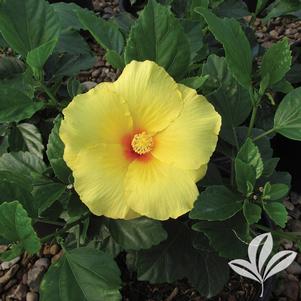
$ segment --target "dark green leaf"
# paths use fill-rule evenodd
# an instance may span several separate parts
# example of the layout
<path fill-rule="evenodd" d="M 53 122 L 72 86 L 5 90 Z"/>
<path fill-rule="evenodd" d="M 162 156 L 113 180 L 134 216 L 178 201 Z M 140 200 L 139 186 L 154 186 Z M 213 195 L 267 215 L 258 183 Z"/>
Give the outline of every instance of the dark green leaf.
<path fill-rule="evenodd" d="M 63 30 L 67 30 L 71 28 L 77 30 L 83 29 L 83 27 L 81 23 L 80 23 L 76 14 L 76 11 L 81 10 L 82 10 L 82 8 L 74 3 L 70 3 L 58 2 L 60 3 L 55 3 L 51 5 L 59 19 L 61 27 Z"/>
<path fill-rule="evenodd" d="M 11 242 L 17 242 L 21 245 L 20 252 L 24 250 L 30 254 L 37 253 L 40 249 L 41 245 L 39 240 L 31 224 L 31 220 L 28 216 L 26 212 L 18 201 L 7 203 L 6 202 L 0 205 L 0 236 Z"/>
<path fill-rule="evenodd" d="M 86 70 L 92 68 L 96 61 L 96 58 L 91 54 L 83 53 L 85 54 L 61 53 L 56 53 L 50 57 L 45 66 L 47 73 L 54 77 L 70 76 L 74 76 L 78 74 L 82 70 Z"/>
<path fill-rule="evenodd" d="M 288 216 L 287 211 L 284 205 L 280 203 L 267 201 L 267 202 L 264 203 L 264 210 L 273 221 L 278 225 L 283 228 L 285 227 L 287 220 Z"/>
<path fill-rule="evenodd" d="M 202 76 L 210 75 L 207 81 L 206 81 L 202 90 L 208 90 L 208 97 L 222 117 L 223 122 L 222 123 L 223 128 L 228 127 L 232 128 L 234 126 L 238 126 L 246 120 L 250 113 L 252 106 L 248 91 L 237 83 L 229 69 L 225 59 L 212 54 L 208 57 L 207 62 L 203 65 Z"/>
<path fill-rule="evenodd" d="M 65 191 L 66 190 L 66 186 L 62 184 L 58 183 L 56 183 L 47 179 L 43 180 L 45 181 L 39 181 L 38 185 L 36 184 L 33 191 L 34 198 L 37 203 L 39 216 L 43 215 L 42 213 L 53 205 Z"/>
<path fill-rule="evenodd" d="M 43 160 L 31 153 L 27 152 L 13 152 L 4 154 L 0 158 L 0 171 L 8 171 L 17 174 L 23 175 L 29 178 L 31 178 L 34 176 L 43 174 L 46 170 L 46 166 Z"/>
<path fill-rule="evenodd" d="M 245 256 L 247 252 L 247 242 L 249 239 L 248 226 L 242 214 L 237 214 L 233 217 L 225 221 L 220 222 L 214 221 L 210 222 L 204 221 L 199 222 L 193 225 L 193 229 L 197 231 L 202 232 L 209 238 L 210 244 L 219 254 L 221 256 L 232 259 L 241 258 Z"/>
<path fill-rule="evenodd" d="M 183 84 L 187 86 L 196 90 L 200 89 L 204 84 L 208 78 L 209 76 L 210 75 L 206 75 L 204 76 L 192 77 L 186 78 L 181 81 L 181 84 Z"/>
<path fill-rule="evenodd" d="M 114 68 L 119 69 L 123 69 L 125 65 L 123 56 L 119 55 L 118 53 L 113 50 L 108 50 L 105 56 L 105 57 L 108 63 L 112 65 Z"/>
<path fill-rule="evenodd" d="M 57 37 L 56 39 L 52 39 L 45 43 L 29 51 L 27 55 L 26 60 L 27 64 L 31 67 L 34 73 L 43 69 L 43 67 L 49 57 L 52 53 L 58 41 Z"/>
<path fill-rule="evenodd" d="M 31 217 L 37 217 L 37 205 L 31 194 L 32 186 L 25 187 L 27 184 L 27 180 L 19 179 L 14 176 L 9 175 L 7 178 L 7 173 L 3 176 L 4 172 L 0 172 L 0 189 L 1 193 L 0 198 L 0 204 L 4 202 L 10 202 L 18 200 L 26 210 Z"/>
<path fill-rule="evenodd" d="M 57 37 L 58 37 L 60 27 L 59 25 L 59 21 L 54 12 L 47 1 L 41 0 L 28 0 L 24 1 L 14 0 L 2 0 L 0 3 L 0 30 L 5 39 L 11 47 L 19 53 L 25 58 L 28 52 Z"/>
<path fill-rule="evenodd" d="M 220 17 L 239 18 L 250 15 L 250 13 L 247 6 L 245 2 L 240 0 L 224 0 L 219 6 L 214 9 L 214 13 Z"/>
<path fill-rule="evenodd" d="M 262 175 L 263 169 L 263 163 L 258 147 L 254 144 L 250 138 L 248 138 L 244 144 L 241 147 L 238 153 L 236 158 L 247 164 L 251 166 L 255 169 L 256 173 L 256 179 L 257 179 Z"/>
<path fill-rule="evenodd" d="M 41 284 L 40 291 L 40 301 L 47 301 L 51 300 L 64 301 L 70 300 L 74 301 L 97 301 L 101 300 L 112 301 L 118 301 L 122 299 L 118 289 L 121 287 L 120 272 L 117 265 L 111 257 L 103 252 L 88 248 L 79 248 L 70 251 L 66 251 L 64 256 L 56 263 L 50 267 Z"/>
<path fill-rule="evenodd" d="M 268 195 L 269 195 L 271 201 L 272 200 L 279 200 L 283 198 L 287 195 L 289 191 L 289 187 L 285 184 L 272 184 Z"/>
<path fill-rule="evenodd" d="M 289 70 L 291 65 L 292 60 L 289 43 L 286 38 L 281 41 L 275 44 L 266 51 L 263 57 L 260 71 L 262 80 L 267 76 L 269 80 L 268 86 L 272 85 L 276 83 L 282 79 Z"/>
<path fill-rule="evenodd" d="M 87 10 L 77 10 L 76 13 L 81 23 L 85 29 L 89 31 L 97 42 L 104 48 L 108 51 L 113 50 L 120 54 L 121 54 L 124 47 L 124 39 L 117 25 L 110 21 L 106 21 L 98 17 L 93 13 Z"/>
<path fill-rule="evenodd" d="M 6 85 L 0 85 L 0 122 L 10 122 L 14 121 L 17 122 L 29 118 L 38 111 L 43 108 L 44 104 L 41 102 L 33 102 L 31 98 L 23 92 L 18 90 L 13 87 L 8 88 Z"/>
<path fill-rule="evenodd" d="M 47 146 L 47 156 L 56 176 L 63 182 L 66 183 L 70 183 L 71 177 L 71 171 L 67 166 L 63 158 L 64 149 L 64 145 L 62 141 L 59 136 L 59 130 L 61 122 L 61 118 L 57 118 L 55 121 L 54 126 L 49 137 L 48 143 Z"/>
<path fill-rule="evenodd" d="M 132 26 L 125 50 L 125 62 L 128 63 L 133 60 L 143 61 L 146 60 L 150 60 L 154 61 L 166 69 L 167 72 L 172 76 L 179 79 L 185 75 L 185 71 L 189 65 L 191 56 L 189 42 L 179 21 L 174 17 L 169 8 L 161 5 L 152 0 L 150 0 L 147 5 L 141 13 L 136 23 Z"/>
<path fill-rule="evenodd" d="M 12 127 L 11 131 L 9 135 L 9 139 L 10 151 L 28 151 L 33 154 L 42 159 L 43 157 L 44 146 L 42 142 L 42 138 L 40 133 L 37 127 L 32 124 L 28 123 L 22 123 Z"/>
<path fill-rule="evenodd" d="M 195 21 L 187 19 L 183 19 L 181 23 L 183 27 L 190 46 L 191 57 L 190 59 L 192 63 L 203 46 L 203 35 L 201 23 L 199 21 Z"/>
<path fill-rule="evenodd" d="M 226 18 L 222 19 L 217 17 L 208 10 L 203 8 L 197 8 L 196 12 L 202 15 L 205 19 L 208 24 L 210 30 L 218 41 L 222 43 L 225 51 L 226 59 L 231 70 L 233 74 L 239 83 L 246 88 L 249 88 L 251 84 L 252 60 L 251 49 L 249 42 L 239 23 L 235 20 Z"/>
<path fill-rule="evenodd" d="M 227 187 L 223 186 L 217 186 L 213 185 L 208 187 L 205 191 L 201 193 L 196 202 L 192 210 L 189 215 L 190 218 L 195 219 L 214 221 L 227 219 L 235 215 L 238 211 L 242 209 L 242 201 L 239 195 L 230 191 Z"/>
<path fill-rule="evenodd" d="M 254 167 L 248 164 L 237 158 L 235 160 L 235 177 L 236 181 L 237 189 L 246 196 L 253 192 L 253 190 L 256 180 L 256 171 Z"/>
<path fill-rule="evenodd" d="M 275 0 L 277 1 L 273 1 L 271 5 L 267 8 L 268 13 L 267 15 L 264 19 L 264 21 L 267 21 L 273 18 L 284 15 L 296 15 L 300 17 L 301 13 L 301 4 L 299 0 Z"/>
<path fill-rule="evenodd" d="M 261 207 L 256 204 L 249 202 L 251 201 L 245 200 L 243 206 L 243 213 L 249 225 L 251 225 L 256 223 L 261 219 L 261 215 L 262 211 Z"/>
<path fill-rule="evenodd" d="M 24 71 L 25 67 L 22 61 L 14 57 L 8 57 L 2 56 L 4 57 L 0 57 L 0 79 L 7 78 L 9 78 L 19 73 L 21 73 Z"/>
<path fill-rule="evenodd" d="M 77 95 L 82 93 L 82 89 L 80 81 L 74 78 L 70 78 L 67 83 L 67 90 L 70 97 L 73 98 Z"/>
<path fill-rule="evenodd" d="M 156 245 L 167 238 L 167 234 L 162 226 L 161 222 L 142 217 L 137 219 L 129 220 L 114 220 L 110 219 L 106 223 L 114 240 L 121 246 L 126 250 L 134 250 L 147 249 L 154 245 Z"/>
<path fill-rule="evenodd" d="M 276 168 L 276 166 L 277 166 L 280 159 L 278 158 L 270 158 L 272 159 L 268 159 L 264 161 L 264 166 L 263 175 L 264 177 L 268 177 L 272 175 Z"/>
<path fill-rule="evenodd" d="M 228 278 L 228 269 L 226 261 L 216 255 L 212 250 L 208 252 L 201 250 L 196 250 L 192 245 L 192 234 L 186 226 L 178 222 L 167 225 L 168 236 L 167 240 L 162 242 L 158 245 L 148 250 L 138 251 L 137 264 L 138 280 L 150 281 L 152 283 L 162 283 L 167 282 L 171 283 L 179 279 L 186 277 L 191 284 L 204 296 L 211 297 L 218 293 L 222 288 Z M 198 263 L 198 268 L 194 265 Z"/>
<path fill-rule="evenodd" d="M 297 140 L 301 141 L 301 87 L 299 87 L 287 94 L 281 102 L 278 107 L 274 119 L 274 128 L 277 132 L 290 139 Z"/>

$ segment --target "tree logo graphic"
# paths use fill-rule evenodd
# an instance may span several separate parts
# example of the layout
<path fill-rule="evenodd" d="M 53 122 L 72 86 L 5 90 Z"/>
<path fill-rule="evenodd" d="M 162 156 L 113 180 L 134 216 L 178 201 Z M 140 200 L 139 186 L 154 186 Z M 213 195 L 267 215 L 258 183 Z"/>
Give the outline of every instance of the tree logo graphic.
<path fill-rule="evenodd" d="M 256 281 L 261 284 L 261 293 L 260 297 L 264 296 L 263 295 L 264 289 L 264 283 L 267 279 L 281 271 L 287 268 L 294 260 L 297 254 L 296 252 L 292 251 L 281 251 L 272 256 L 270 260 L 268 260 L 272 252 L 273 246 L 273 241 L 271 233 L 267 233 L 256 236 L 250 243 L 248 249 L 248 253 L 249 261 L 243 259 L 239 259 L 233 260 L 229 262 L 229 266 L 237 273 L 242 276 Z"/>

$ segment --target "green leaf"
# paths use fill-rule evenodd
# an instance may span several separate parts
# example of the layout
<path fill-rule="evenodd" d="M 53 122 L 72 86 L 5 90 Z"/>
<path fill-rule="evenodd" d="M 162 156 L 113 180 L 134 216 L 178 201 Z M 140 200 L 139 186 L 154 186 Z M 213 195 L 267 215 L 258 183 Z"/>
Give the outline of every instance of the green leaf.
<path fill-rule="evenodd" d="M 180 83 L 196 90 L 201 89 L 199 88 L 203 88 L 202 87 L 209 77 L 209 75 L 204 75 L 206 76 L 201 76 L 191 77 L 183 79 Z"/>
<path fill-rule="evenodd" d="M 75 301 L 97 301 L 101 300 L 112 301 L 118 301 L 122 299 L 119 290 L 121 285 L 120 272 L 117 265 L 111 257 L 103 252 L 94 249 L 86 248 L 79 248 L 69 251 L 65 250 L 65 254 L 58 262 L 51 266 L 41 283 L 40 290 L 40 301 L 47 301 L 51 300 L 64 301 L 70 300 Z"/>
<path fill-rule="evenodd" d="M 268 194 L 270 200 L 279 200 L 283 198 L 287 195 L 289 191 L 289 187 L 285 184 L 272 184 L 270 188 L 270 190 Z"/>
<path fill-rule="evenodd" d="M 235 178 L 238 191 L 242 193 L 246 196 L 253 192 L 253 189 L 255 185 L 256 179 L 256 172 L 254 167 L 248 164 L 237 158 L 235 160 Z"/>
<path fill-rule="evenodd" d="M 68 3 L 60 2 L 58 3 L 54 3 L 51 5 L 59 19 L 61 27 L 64 31 L 69 30 L 67 29 L 72 29 L 79 30 L 84 28 L 78 19 L 78 18 L 75 11 L 82 10 L 82 8 L 74 3 Z"/>
<path fill-rule="evenodd" d="M 14 57 L 10 57 L 2 56 L 4 57 L 0 57 L 0 79 L 13 77 L 15 75 L 24 71 L 25 67 L 22 61 Z"/>
<path fill-rule="evenodd" d="M 22 206 L 18 201 L 8 203 L 6 202 L 0 205 L 0 236 L 7 240 L 11 242 L 18 242 L 22 248 L 20 248 L 20 251 L 25 251 L 31 254 L 37 253 L 40 249 L 41 245 L 39 240 L 31 224 L 31 220 Z"/>
<path fill-rule="evenodd" d="M 0 84 L 0 122 L 4 123 L 5 122 L 14 122 L 12 121 L 18 122 L 25 119 L 29 118 L 38 111 L 43 108 L 44 104 L 41 102 L 33 102 L 31 98 L 23 92 L 18 90 L 13 87 L 9 87 Z"/>
<path fill-rule="evenodd" d="M 120 54 L 121 54 L 124 47 L 124 39 L 117 25 L 110 21 L 106 21 L 103 19 L 98 17 L 93 13 L 87 10 L 77 10 L 76 13 L 79 19 L 79 20 L 86 30 L 88 30 L 97 42 L 104 48 L 108 51 L 113 50 Z"/>
<path fill-rule="evenodd" d="M 280 203 L 276 202 L 270 202 L 268 201 L 264 203 L 264 210 L 273 221 L 278 225 L 283 228 L 285 227 L 288 218 L 288 214 L 286 209 L 284 205 Z"/>
<path fill-rule="evenodd" d="M 80 81 L 74 78 L 70 78 L 67 83 L 67 90 L 70 97 L 73 98 L 77 95 L 82 93 L 82 89 Z"/>
<path fill-rule="evenodd" d="M 222 43 L 225 51 L 226 59 L 231 70 L 234 76 L 239 83 L 246 88 L 250 88 L 251 84 L 252 62 L 251 48 L 248 40 L 239 23 L 235 20 L 226 18 L 222 19 L 217 17 L 212 13 L 208 10 L 203 8 L 197 8 L 195 11 L 203 16 L 208 24 L 209 29 L 213 34 L 218 41 Z"/>
<path fill-rule="evenodd" d="M 278 107 L 276 113 L 274 117 L 274 127 L 275 131 L 286 137 L 290 139 L 297 140 L 301 141 L 301 87 L 299 87 L 287 94 L 281 102 Z"/>
<path fill-rule="evenodd" d="M 66 186 L 60 183 L 56 183 L 47 179 L 43 180 L 45 181 L 39 181 L 38 185 L 36 184 L 33 191 L 34 198 L 37 204 L 38 208 L 38 212 L 39 216 L 43 215 L 42 213 L 47 209 L 51 207 L 62 195 L 65 191 L 66 190 Z"/>
<path fill-rule="evenodd" d="M 268 13 L 266 17 L 263 19 L 265 22 L 273 18 L 284 15 L 295 15 L 300 17 L 301 11 L 301 4 L 299 0 L 275 0 L 277 1 L 273 1 L 271 5 L 267 8 Z"/>
<path fill-rule="evenodd" d="M 11 202 L 17 200 L 21 203 L 31 217 L 37 217 L 37 209 L 36 211 L 37 206 L 31 192 L 32 187 L 30 185 L 26 187 L 28 181 L 18 178 L 16 178 L 13 174 L 1 171 L 0 174 L 0 188 L 1 192 L 0 199 L 0 204 L 4 202 Z"/>
<path fill-rule="evenodd" d="M 231 218 L 225 221 L 210 221 L 212 222 L 202 221 L 197 223 L 193 225 L 192 229 L 204 233 L 208 237 L 211 246 L 218 252 L 220 256 L 232 259 L 240 258 L 244 257 L 247 253 L 247 242 L 249 239 L 248 226 L 243 215 L 238 213 Z"/>
<path fill-rule="evenodd" d="M 274 84 L 281 80 L 290 69 L 291 64 L 292 60 L 289 43 L 287 37 L 281 41 L 277 43 L 272 45 L 265 53 L 262 60 L 262 64 L 260 70 L 261 78 L 264 79 L 267 75 L 269 79 L 269 83 L 267 86 L 273 85 Z"/>
<path fill-rule="evenodd" d="M 46 166 L 43 160 L 31 153 L 27 152 L 12 152 L 3 154 L 0 158 L 0 171 L 8 171 L 17 174 L 23 175 L 30 179 L 34 176 L 43 174 L 46 170 Z"/>
<path fill-rule="evenodd" d="M 136 23 L 132 26 L 125 50 L 125 62 L 128 63 L 133 60 L 143 61 L 146 60 L 150 60 L 154 61 L 161 66 L 172 76 L 176 78 L 180 78 L 184 76 L 189 65 L 191 56 L 189 42 L 180 23 L 171 12 L 169 8 L 161 5 L 152 0 L 150 0 L 147 5 L 141 13 Z"/>
<path fill-rule="evenodd" d="M 82 70 L 87 70 L 93 67 L 96 61 L 95 56 L 89 53 L 84 53 L 76 54 L 66 52 L 68 53 L 55 53 L 50 57 L 45 66 L 46 73 L 54 77 L 70 76 L 76 76 Z"/>
<path fill-rule="evenodd" d="M 235 215 L 238 211 L 242 209 L 242 201 L 239 195 L 230 191 L 227 187 L 223 186 L 218 186 L 215 185 L 207 187 L 205 191 L 201 193 L 196 202 L 192 210 L 189 215 L 190 218 L 195 219 L 214 221 L 220 220 L 225 220 Z"/>
<path fill-rule="evenodd" d="M 126 250 L 134 250 L 147 249 L 154 245 L 156 245 L 167 238 L 167 234 L 162 226 L 161 222 L 142 217 L 137 219 L 129 220 L 107 220 L 106 224 L 109 229 L 112 236 L 115 241 Z"/>
<path fill-rule="evenodd" d="M 261 219 L 261 215 L 262 211 L 261 207 L 256 204 L 252 203 L 248 200 L 245 200 L 243 206 L 243 213 L 249 225 L 255 224 L 256 223 Z"/>
<path fill-rule="evenodd" d="M 190 47 L 191 56 L 190 61 L 193 62 L 197 56 L 198 53 L 204 45 L 203 40 L 203 35 L 201 23 L 199 21 L 195 21 L 188 19 L 183 19 L 182 18 L 181 23 L 184 29 L 185 34 L 188 40 Z"/>
<path fill-rule="evenodd" d="M 215 295 L 221 290 L 228 279 L 228 267 L 226 261 L 218 256 L 211 250 L 210 251 L 196 250 L 192 245 L 192 233 L 185 225 L 178 222 L 167 225 L 168 239 L 162 242 L 158 245 L 148 250 L 139 251 L 137 257 L 137 269 L 138 279 L 144 281 L 149 281 L 152 283 L 170 283 L 183 278 L 188 278 L 188 280 L 202 295 L 210 298 Z M 194 266 L 197 262 L 198 267 Z"/>
<path fill-rule="evenodd" d="M 108 63 L 112 65 L 115 68 L 123 70 L 121 69 L 123 69 L 125 65 L 123 56 L 119 55 L 116 51 L 112 50 L 108 50 L 105 56 L 105 57 Z"/>
<path fill-rule="evenodd" d="M 280 159 L 278 158 L 273 158 L 265 160 L 264 161 L 264 168 L 262 176 L 264 177 L 268 177 L 272 175 L 276 168 Z"/>
<path fill-rule="evenodd" d="M 49 57 L 52 53 L 58 41 L 58 39 L 57 38 L 49 41 L 39 46 L 40 47 L 35 48 L 28 52 L 26 59 L 27 64 L 31 67 L 34 73 L 43 69 L 43 67 Z"/>
<path fill-rule="evenodd" d="M 14 0 L 2 0 L 0 3 L 0 31 L 5 39 L 11 47 L 19 53 L 25 58 L 28 52 L 48 42 L 52 39 L 58 37 L 60 28 L 59 21 L 49 3 L 43 0 L 28 0 L 24 1 Z"/>
<path fill-rule="evenodd" d="M 64 52 L 75 54 L 73 55 L 84 54 L 90 55 L 91 51 L 86 41 L 81 35 L 80 33 L 73 30 L 66 30 L 61 34 L 57 45 L 56 44 L 55 52 L 62 53 L 66 53 Z"/>
<path fill-rule="evenodd" d="M 42 142 L 42 138 L 40 133 L 38 129 L 35 125 L 28 123 L 22 123 L 12 127 L 9 135 L 9 139 L 10 151 L 14 152 L 19 151 L 28 151 L 33 154 L 42 159 L 43 157 L 44 146 Z"/>
<path fill-rule="evenodd" d="M 54 126 L 49 137 L 48 143 L 47 146 L 47 151 L 46 151 L 50 164 L 53 169 L 56 176 L 59 179 L 63 182 L 67 184 L 72 180 L 71 171 L 67 166 L 63 158 L 64 149 L 64 145 L 62 141 L 59 136 L 59 130 L 61 122 L 61 118 L 57 118 L 54 123 Z"/>
<path fill-rule="evenodd" d="M 241 147 L 237 155 L 236 159 L 238 159 L 254 168 L 256 172 L 256 179 L 257 179 L 262 175 L 263 169 L 263 163 L 258 147 L 254 144 L 250 138 L 248 138 L 244 144 Z"/>
<path fill-rule="evenodd" d="M 205 95 L 208 94 L 208 98 L 210 101 L 221 115 L 223 120 L 222 125 L 223 128 L 227 127 L 231 128 L 239 125 L 247 119 L 251 111 L 252 105 L 248 91 L 240 85 L 238 83 L 234 78 L 226 62 L 225 58 L 216 56 L 214 53 L 208 57 L 207 62 L 203 65 L 202 76 L 209 76 L 202 89 Z"/>
<path fill-rule="evenodd" d="M 244 17 L 250 15 L 250 13 L 247 6 L 245 2 L 240 0 L 224 0 L 219 6 L 214 9 L 214 13 L 219 16 L 222 17 L 230 17 L 239 19 Z"/>

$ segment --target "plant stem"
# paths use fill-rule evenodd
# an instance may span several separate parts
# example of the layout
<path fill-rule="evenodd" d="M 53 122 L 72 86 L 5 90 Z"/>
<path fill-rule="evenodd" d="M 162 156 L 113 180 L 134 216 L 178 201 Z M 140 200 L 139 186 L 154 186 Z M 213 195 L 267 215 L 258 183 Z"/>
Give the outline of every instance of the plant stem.
<path fill-rule="evenodd" d="M 258 229 L 268 232 L 271 232 L 273 235 L 288 239 L 289 240 L 293 240 L 299 237 L 301 237 L 301 232 L 285 232 L 272 230 L 268 227 L 263 226 L 258 224 L 253 225 Z"/>
<path fill-rule="evenodd" d="M 259 135 L 252 140 L 255 141 L 256 141 L 274 132 L 276 130 L 273 128 Z"/>
<path fill-rule="evenodd" d="M 256 103 L 253 108 L 251 117 L 249 125 L 248 130 L 247 136 L 250 137 L 251 137 L 252 133 L 252 130 L 254 126 L 256 118 L 258 106 Z"/>
<path fill-rule="evenodd" d="M 62 226 L 66 225 L 64 223 L 52 221 L 44 219 L 34 218 L 33 220 L 35 223 L 40 222 L 38 223 L 43 223 L 53 225 Z"/>
<path fill-rule="evenodd" d="M 63 234 L 75 226 L 79 224 L 88 217 L 90 213 L 88 212 L 76 220 L 70 223 L 65 225 L 64 227 L 57 231 L 56 232 L 44 237 L 41 239 L 41 243 L 44 243 L 57 236 L 59 236 Z"/>
<path fill-rule="evenodd" d="M 40 82 L 40 86 L 44 92 L 48 95 L 49 99 L 49 103 L 52 105 L 55 105 L 56 107 L 57 101 L 54 95 L 53 94 L 46 85 L 42 82 Z"/>

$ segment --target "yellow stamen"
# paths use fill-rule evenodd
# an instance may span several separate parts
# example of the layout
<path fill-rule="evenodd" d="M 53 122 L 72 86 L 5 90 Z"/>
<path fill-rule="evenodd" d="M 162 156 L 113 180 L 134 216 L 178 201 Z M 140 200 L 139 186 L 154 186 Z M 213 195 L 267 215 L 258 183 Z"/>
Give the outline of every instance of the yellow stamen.
<path fill-rule="evenodd" d="M 153 137 L 145 132 L 141 132 L 143 133 L 135 134 L 132 140 L 131 145 L 134 151 L 140 155 L 146 154 L 147 153 L 151 151 L 153 147 Z"/>

